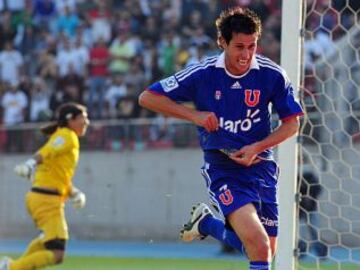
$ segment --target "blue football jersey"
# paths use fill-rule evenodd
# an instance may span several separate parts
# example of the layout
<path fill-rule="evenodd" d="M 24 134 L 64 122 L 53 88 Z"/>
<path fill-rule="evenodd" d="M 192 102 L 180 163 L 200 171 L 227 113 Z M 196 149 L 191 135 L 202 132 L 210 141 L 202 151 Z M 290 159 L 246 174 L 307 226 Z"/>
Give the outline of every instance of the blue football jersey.
<path fill-rule="evenodd" d="M 248 72 L 240 76 L 234 76 L 225 69 L 225 56 L 223 52 L 219 56 L 210 57 L 200 63 L 188 67 L 171 76 L 151 85 L 148 90 L 164 95 L 177 102 L 193 102 L 197 110 L 214 112 L 218 118 L 220 127 L 218 131 L 209 133 L 203 127 L 197 127 L 201 146 L 205 152 L 216 149 L 237 149 L 263 139 L 271 133 L 271 112 L 270 103 L 282 120 L 294 116 L 303 114 L 301 106 L 295 99 L 293 87 L 283 69 L 268 58 L 255 54 Z M 269 149 L 260 154 L 265 158 L 271 157 L 273 151 Z"/>

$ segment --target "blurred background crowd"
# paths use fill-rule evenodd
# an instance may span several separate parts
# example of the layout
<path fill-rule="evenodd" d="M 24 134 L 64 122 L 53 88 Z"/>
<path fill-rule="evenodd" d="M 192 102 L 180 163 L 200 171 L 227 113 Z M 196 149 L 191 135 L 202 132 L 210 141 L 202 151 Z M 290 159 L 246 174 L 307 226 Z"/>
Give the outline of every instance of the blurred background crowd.
<path fill-rule="evenodd" d="M 50 120 L 59 104 L 69 101 L 76 101 L 88 106 L 91 119 L 122 119 L 155 117 L 152 113 L 140 108 L 137 104 L 137 97 L 146 86 L 187 66 L 199 62 L 205 57 L 219 53 L 216 43 L 216 32 L 214 21 L 221 11 L 227 7 L 237 5 L 250 8 L 257 12 L 261 18 L 264 29 L 258 51 L 278 63 L 280 62 L 281 18 L 281 0 L 103 0 L 0 0 L 0 126 L 9 127 L 26 122 L 38 122 Z M 312 75 L 313 64 L 319 56 L 334 49 L 334 42 L 343 35 L 354 25 L 360 1 L 307 0 L 306 35 L 304 60 L 306 73 Z M 312 89 L 312 77 L 308 76 L 306 88 Z"/>
<path fill-rule="evenodd" d="M 76 101 L 87 105 L 92 119 L 126 118 L 149 117 L 154 116 L 137 106 L 137 96 L 147 85 L 180 69 L 197 62 L 206 56 L 218 53 L 214 21 L 222 9 L 232 5 L 248 6 L 258 12 L 264 23 L 265 29 L 260 51 L 278 62 L 281 23 L 280 18 L 280 0 L 262 1 L 168 0 L 87 0 L 2 0 L 0 4 L 0 67 L 2 122 L 5 126 L 15 125 L 22 122 L 48 121 L 60 103 L 68 101 Z"/>

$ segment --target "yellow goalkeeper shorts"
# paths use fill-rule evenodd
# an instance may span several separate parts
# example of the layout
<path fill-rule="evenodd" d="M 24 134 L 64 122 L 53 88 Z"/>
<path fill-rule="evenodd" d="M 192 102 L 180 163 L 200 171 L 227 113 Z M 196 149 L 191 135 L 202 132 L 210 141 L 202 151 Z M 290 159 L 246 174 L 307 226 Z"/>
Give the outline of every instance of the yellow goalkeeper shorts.
<path fill-rule="evenodd" d="M 44 243 L 50 240 L 61 239 L 68 240 L 69 237 L 68 232 L 68 226 L 65 218 L 64 205 L 64 201 L 62 197 L 57 195 L 51 195 L 32 192 L 28 192 L 26 195 L 26 205 L 29 213 L 34 221 L 37 228 L 42 231 L 44 235 L 43 239 Z"/>

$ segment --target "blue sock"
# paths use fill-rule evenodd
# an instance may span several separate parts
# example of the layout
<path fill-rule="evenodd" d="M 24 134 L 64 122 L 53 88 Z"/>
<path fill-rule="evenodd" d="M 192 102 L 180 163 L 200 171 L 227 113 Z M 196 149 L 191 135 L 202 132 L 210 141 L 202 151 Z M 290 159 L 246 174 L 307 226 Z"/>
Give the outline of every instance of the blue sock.
<path fill-rule="evenodd" d="M 250 262 L 249 270 L 270 270 L 271 266 L 271 263 L 270 262 L 256 261 L 254 262 Z"/>
<path fill-rule="evenodd" d="M 199 225 L 199 230 L 202 235 L 209 235 L 222 242 L 241 252 L 245 253 L 245 251 L 242 243 L 234 231 L 226 229 L 223 221 L 213 217 L 209 215 L 202 220 Z"/>

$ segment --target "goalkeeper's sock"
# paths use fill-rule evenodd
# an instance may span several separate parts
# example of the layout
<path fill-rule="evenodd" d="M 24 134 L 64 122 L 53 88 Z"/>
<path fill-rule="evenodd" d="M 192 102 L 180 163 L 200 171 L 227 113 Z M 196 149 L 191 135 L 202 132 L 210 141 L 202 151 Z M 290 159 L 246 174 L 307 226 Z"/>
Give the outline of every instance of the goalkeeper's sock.
<path fill-rule="evenodd" d="M 199 225 L 199 230 L 202 235 L 210 235 L 216 239 L 245 254 L 245 252 L 243 244 L 234 231 L 225 228 L 225 225 L 223 221 L 209 215 L 202 220 Z"/>
<path fill-rule="evenodd" d="M 29 244 L 26 250 L 22 255 L 21 257 L 24 257 L 29 255 L 37 251 L 44 250 L 45 248 L 45 247 L 40 237 L 36 237 L 38 238 L 33 239 Z"/>
<path fill-rule="evenodd" d="M 271 263 L 269 262 L 257 261 L 253 261 L 255 262 L 250 262 L 249 269 L 250 270 L 270 270 L 271 266 Z"/>
<path fill-rule="evenodd" d="M 53 252 L 49 250 L 45 250 L 41 251 L 38 251 L 31 254 L 25 257 L 22 257 L 17 260 L 12 261 L 10 264 L 10 269 L 8 270 L 31 270 L 40 269 L 44 267 L 54 265 L 55 263 L 55 256 Z"/>

